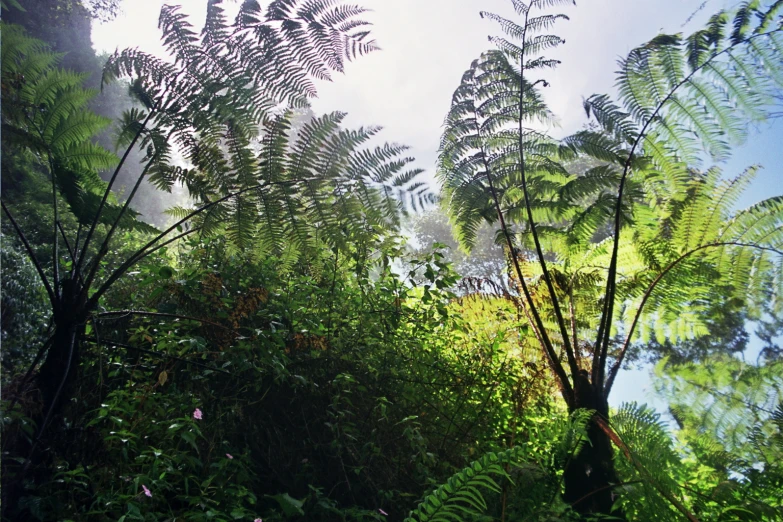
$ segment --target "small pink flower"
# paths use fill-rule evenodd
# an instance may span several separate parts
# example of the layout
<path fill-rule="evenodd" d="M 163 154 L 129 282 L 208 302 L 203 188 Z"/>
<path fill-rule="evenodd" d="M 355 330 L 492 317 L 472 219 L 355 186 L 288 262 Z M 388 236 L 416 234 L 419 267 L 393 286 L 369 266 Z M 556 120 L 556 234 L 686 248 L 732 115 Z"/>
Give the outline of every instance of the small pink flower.
<path fill-rule="evenodd" d="M 226 456 L 228 459 L 232 459 L 234 458 L 231 454 L 227 453 L 226 452 Z"/>
<path fill-rule="evenodd" d="M 378 512 L 384 516 L 388 516 L 388 513 L 387 513 L 383 510 L 379 508 L 378 511 Z"/>
<path fill-rule="evenodd" d="M 150 490 L 144 485 L 142 483 L 142 488 L 144 492 L 144 494 L 150 498 L 152 498 L 152 494 Z"/>
<path fill-rule="evenodd" d="M 253 520 L 255 521 L 253 522 L 263 522 L 261 518 L 257 518 Z"/>
<path fill-rule="evenodd" d="M 193 418 L 197 420 L 201 420 L 202 418 L 202 411 L 198 408 L 196 408 L 193 413 Z"/>

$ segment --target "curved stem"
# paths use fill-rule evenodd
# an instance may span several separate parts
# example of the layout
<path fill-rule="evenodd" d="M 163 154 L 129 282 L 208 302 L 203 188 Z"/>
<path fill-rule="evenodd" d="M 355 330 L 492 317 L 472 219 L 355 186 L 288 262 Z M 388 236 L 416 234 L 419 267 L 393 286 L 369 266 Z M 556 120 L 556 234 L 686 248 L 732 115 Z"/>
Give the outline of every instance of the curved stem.
<path fill-rule="evenodd" d="M 539 313 L 534 303 L 520 266 L 509 230 L 504 217 L 497 193 L 493 183 L 491 171 L 482 147 L 480 152 L 482 157 L 491 194 L 505 240 L 509 249 L 509 255 L 523 291 L 524 296 L 534 320 L 534 330 L 543 346 L 551 367 L 561 383 L 561 392 L 569 408 L 573 402 L 573 390 L 570 382 L 552 344 Z"/>
<path fill-rule="evenodd" d="M 132 266 L 137 262 L 163 246 L 173 241 L 172 239 L 152 249 L 160 240 L 189 220 L 204 211 L 224 201 L 248 191 L 261 189 L 272 183 L 271 181 L 261 185 L 244 189 L 227 195 L 203 206 L 198 208 L 181 219 L 162 232 L 134 253 L 128 260 L 115 270 L 107 280 L 93 296 L 89 300 L 87 309 L 89 310 L 96 304 L 98 300 L 108 288 Z M 177 239 L 185 236 L 199 229 L 193 229 L 175 237 Z M 89 289 L 85 287 L 85 292 Z"/>
<path fill-rule="evenodd" d="M 53 207 L 53 220 L 54 218 L 53 233 L 52 266 L 53 272 L 53 289 L 56 297 L 60 299 L 59 262 L 59 238 L 58 234 L 59 218 L 59 211 L 57 199 L 57 192 L 54 163 L 51 153 L 48 156 L 49 169 L 51 178 L 52 201 Z"/>
<path fill-rule="evenodd" d="M 520 81 L 518 129 L 518 138 L 521 179 L 526 211 L 531 234 L 533 239 L 539 264 L 542 269 L 543 277 L 550 295 L 560 333 L 572 375 L 576 375 L 579 370 L 569 336 L 568 331 L 551 278 L 543 252 L 532 213 L 532 207 L 528 189 L 525 165 L 523 123 L 525 88 L 524 72 L 525 68 L 524 58 L 525 54 L 525 39 L 530 9 L 526 13 L 521 39 L 523 44 L 520 56 Z M 537 83 L 544 80 L 540 80 L 531 85 L 531 89 Z"/>
<path fill-rule="evenodd" d="M 670 503 L 691 522 L 700 522 L 698 518 L 692 513 L 672 494 L 666 488 L 659 485 L 657 481 L 638 460 L 632 453 L 628 447 L 620 437 L 611 427 L 603 417 L 599 416 L 595 416 L 593 421 L 622 452 L 625 457 L 633 466 L 658 492 L 662 496 Z"/>
<path fill-rule="evenodd" d="M 72 263 L 75 263 L 75 255 L 74 251 L 71 247 L 64 230 L 61 223 L 57 221 L 56 225 L 62 237 L 65 246 L 71 259 Z"/>
<path fill-rule="evenodd" d="M 99 299 L 125 272 L 142 259 L 168 245 L 186 236 L 199 231 L 201 227 L 196 228 L 186 231 L 171 238 L 162 243 L 156 245 L 149 250 L 143 251 L 139 251 L 128 259 L 128 260 L 115 270 L 112 274 L 94 294 L 90 298 L 85 307 L 86 310 L 91 310 L 96 306 Z"/>
<path fill-rule="evenodd" d="M 89 287 L 94 279 L 100 265 L 101 260 L 108 251 L 109 243 L 115 232 L 124 214 L 127 210 L 151 164 L 151 161 L 143 169 L 134 187 L 126 200 L 117 217 L 105 237 L 99 248 L 99 253 L 94 259 L 84 286 Z"/>
<path fill-rule="evenodd" d="M 48 294 L 53 310 L 57 310 L 59 301 L 50 284 L 48 279 L 45 274 L 42 267 L 36 257 L 32 248 L 23 232 L 9 210 L 4 201 L 0 200 L 0 204 L 10 221 L 18 236 L 22 242 L 27 252 L 28 257 L 33 264 Z"/>
<path fill-rule="evenodd" d="M 575 305 L 574 300 L 573 285 L 569 289 L 569 309 L 573 347 L 574 353 L 574 357 L 576 361 L 577 365 L 581 362 L 581 357 L 578 346 L 577 327 Z"/>
<path fill-rule="evenodd" d="M 154 107 L 150 111 L 129 145 L 125 151 L 108 183 L 91 225 L 88 230 L 79 260 L 76 265 L 77 272 L 85 259 L 89 244 L 96 229 L 102 212 L 114 184 L 121 169 L 147 125 L 154 113 Z M 96 266 L 100 261 L 100 252 L 95 261 Z"/>
<path fill-rule="evenodd" d="M 136 310 L 122 310 L 118 311 L 113 311 L 94 314 L 99 318 L 120 316 L 117 319 L 131 315 L 138 315 L 154 317 L 161 317 L 178 319 L 194 321 L 230 331 L 235 333 L 235 330 L 215 322 L 190 316 L 186 316 L 172 313 L 155 312 L 151 312 Z"/>
<path fill-rule="evenodd" d="M 122 348 L 132 350 L 151 355 L 161 357 L 172 359 L 220 373 L 231 375 L 231 372 L 202 363 L 166 353 L 155 351 L 133 346 L 128 344 L 112 341 L 104 341 L 103 344 Z M 89 342 L 97 342 L 97 339 L 92 337 L 83 337 L 82 339 Z"/>
<path fill-rule="evenodd" d="M 70 273 L 70 279 L 74 279 L 76 274 L 76 269 L 77 263 L 76 256 L 80 255 L 79 245 L 83 224 L 79 223 L 74 241 L 73 254 L 74 256 Z"/>
<path fill-rule="evenodd" d="M 646 303 L 659 282 L 677 265 L 691 255 L 704 249 L 725 246 L 734 246 L 748 248 L 753 248 L 765 251 L 770 251 L 783 256 L 783 251 L 770 247 L 766 247 L 759 245 L 736 242 L 716 242 L 702 245 L 683 254 L 667 266 L 652 282 L 645 292 L 635 314 L 627 335 L 615 364 L 611 368 L 607 378 L 604 395 L 607 399 L 615 378 L 621 366 L 631 342 L 632 337 Z"/>
<path fill-rule="evenodd" d="M 613 312 L 614 297 L 615 297 L 617 261 L 619 251 L 621 208 L 625 182 L 629 173 L 634 154 L 644 138 L 649 127 L 657 118 L 664 105 L 672 98 L 677 90 L 690 81 L 694 75 L 718 57 L 758 37 L 766 36 L 783 30 L 782 28 L 767 32 L 755 34 L 712 55 L 700 65 L 696 67 L 675 86 L 668 93 L 658 104 L 653 112 L 645 122 L 633 143 L 625 162 L 618 190 L 617 202 L 615 208 L 615 218 L 613 238 L 614 242 L 607 280 L 604 305 L 595 348 L 595 353 L 599 355 L 598 360 L 594 358 L 593 369 L 593 378 L 602 384 L 607 356 L 611 317 Z"/>

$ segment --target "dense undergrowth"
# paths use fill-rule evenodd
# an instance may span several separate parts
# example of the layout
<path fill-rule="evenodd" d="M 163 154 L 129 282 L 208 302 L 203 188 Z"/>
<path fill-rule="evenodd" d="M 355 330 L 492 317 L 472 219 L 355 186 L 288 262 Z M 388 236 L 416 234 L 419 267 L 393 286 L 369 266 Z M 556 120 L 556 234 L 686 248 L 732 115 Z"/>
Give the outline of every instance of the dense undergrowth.
<path fill-rule="evenodd" d="M 511 1 L 523 25 L 484 12 L 523 46 L 504 40 L 471 65 L 452 101 L 439 166 L 445 205 L 462 243 L 473 243 L 481 222 L 493 227 L 505 259 L 489 256 L 476 265 L 437 242 L 414 253 L 400 232 L 403 215 L 435 200 L 399 145 L 366 146 L 380 128 L 344 129 L 342 112 L 297 121 L 295 111 L 278 111 L 280 105 L 301 109 L 315 92 L 311 80 L 342 70 L 344 61 L 377 49 L 358 8 L 331 1 L 246 1 L 232 26 L 218 1 L 208 1 L 207 25 L 199 36 L 175 7 L 161 10 L 161 26 L 173 65 L 130 49 L 108 57 L 104 80 L 122 80 L 97 98 L 97 60 L 88 43 L 59 36 L 47 39 L 67 60 L 42 42 L 48 28 L 85 27 L 91 15 L 83 3 L 49 0 L 25 15 L 16 2 L 4 2 L 20 26 L 3 24 L 2 281 L 2 518 L 11 521 L 331 521 L 783 520 L 783 415 L 779 333 L 783 205 L 777 196 L 739 213 L 730 204 L 752 179 L 753 169 L 726 183 L 717 169 L 700 172 L 679 156 L 696 148 L 685 128 L 702 125 L 700 139 L 722 152 L 722 124 L 741 136 L 741 116 L 723 114 L 736 97 L 744 110 L 779 89 L 767 57 L 779 57 L 780 3 L 746 2 L 732 17 L 723 12 L 688 40 L 661 36 L 634 51 L 622 83 L 629 114 L 603 96 L 587 101 L 598 124 L 560 143 L 522 126 L 532 114 L 545 120 L 549 113 L 525 68 L 555 66 L 544 57 L 525 63 L 525 53 L 561 43 L 551 34 L 525 39 L 563 16 L 527 17 L 530 10 L 558 3 Z M 726 99 L 695 115 L 684 94 L 679 113 L 663 101 L 630 96 L 645 72 L 658 87 L 680 79 L 688 58 L 695 73 L 731 46 L 751 42 L 766 30 L 743 75 L 724 63 Z M 659 360 L 657 384 L 671 405 L 672 427 L 647 407 L 629 403 L 610 411 L 606 397 L 627 353 L 630 358 Z M 148 191 L 167 196 L 178 187 L 191 199 L 165 216 L 123 204 Z M 755 365 L 738 360 L 749 318 L 762 324 L 767 345 Z M 90 3 L 96 16 L 116 12 L 117 1 Z M 113 138 L 123 147 L 117 155 L 104 148 Z M 630 197 L 614 194 L 627 178 Z M 428 236 L 426 218 L 417 224 L 422 238 Z M 748 80 L 751 94 L 731 88 Z M 120 128 L 108 129 L 124 107 Z M 618 250 L 620 223 L 628 237 Z M 114 181 L 130 179 L 121 194 Z"/>

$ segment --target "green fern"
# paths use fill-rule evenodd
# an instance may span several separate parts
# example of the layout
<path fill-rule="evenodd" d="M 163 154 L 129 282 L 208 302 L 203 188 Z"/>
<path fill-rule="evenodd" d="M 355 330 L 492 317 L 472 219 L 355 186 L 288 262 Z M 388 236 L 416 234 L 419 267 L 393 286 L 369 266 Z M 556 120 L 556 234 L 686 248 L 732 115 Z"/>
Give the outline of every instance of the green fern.
<path fill-rule="evenodd" d="M 733 147 L 747 139 L 750 125 L 765 118 L 779 98 L 783 42 L 779 2 L 750 2 L 734 14 L 720 13 L 692 36 L 659 35 L 619 61 L 618 102 L 603 94 L 589 97 L 583 107 L 597 124 L 558 143 L 531 127 L 531 120 L 550 121 L 551 114 L 542 102 L 532 75 L 557 62 L 537 53 L 562 42 L 556 35 L 532 34 L 565 17 L 538 14 L 537 9 L 560 2 L 513 2 L 521 23 L 488 12 L 481 15 L 498 23 L 506 36 L 489 38 L 500 50 L 486 52 L 470 65 L 453 96 L 441 144 L 438 169 L 446 207 L 462 247 L 469 250 L 482 222 L 498 227 L 496 237 L 508 252 L 511 286 L 521 295 L 516 299 L 560 386 L 562 394 L 571 411 L 594 403 L 602 416 L 609 417 L 607 399 L 618 371 L 638 340 L 676 341 L 707 335 L 710 306 L 717 288 L 752 310 L 769 300 L 780 309 L 782 261 L 780 198 L 771 198 L 739 213 L 732 207 L 755 174 L 755 166 L 728 183 L 717 168 L 699 170 L 701 159 L 726 160 Z M 594 161 L 588 172 L 570 173 L 563 165 L 587 155 Z M 590 388 L 589 401 L 583 403 L 575 389 L 583 367 L 590 366 L 585 389 Z M 681 503 L 664 488 L 656 492 L 667 506 Z"/>
<path fill-rule="evenodd" d="M 683 469 L 679 472 L 680 480 L 689 482 L 689 495 L 695 507 L 703 512 L 719 511 L 744 520 L 782 520 L 783 516 L 779 505 L 780 491 L 783 486 L 783 470 L 780 465 L 783 455 L 782 432 L 783 408 L 780 401 L 782 387 L 780 361 L 768 360 L 755 365 L 745 363 L 731 356 L 711 357 L 699 365 L 661 362 L 656 369 L 656 386 L 671 402 L 670 411 L 677 424 L 677 439 L 684 449 Z"/>
<path fill-rule="evenodd" d="M 344 114 L 334 113 L 308 121 L 288 147 L 293 114 L 276 109 L 282 104 L 292 108 L 305 106 L 307 98 L 315 95 L 313 79 L 330 79 L 330 71 L 342 72 L 345 62 L 378 48 L 368 36 L 367 23 L 357 18 L 366 10 L 325 0 L 313 2 L 274 0 L 264 12 L 257 1 L 246 0 L 233 23 L 227 20 L 220 0 L 208 2 L 207 19 L 200 35 L 176 7 L 163 7 L 159 22 L 167 49 L 175 59 L 172 64 L 135 50 L 118 51 L 105 67 L 105 81 L 124 76 L 132 81 L 134 91 L 147 110 L 126 115 L 126 137 L 142 132 L 142 147 L 149 147 L 149 180 L 168 191 L 176 183 L 186 185 L 196 203 L 193 222 L 202 235 L 225 231 L 235 249 L 262 254 L 293 249 L 304 255 L 319 240 L 343 248 L 346 237 L 359 237 L 363 231 L 398 226 L 400 214 L 410 207 L 419 207 L 433 201 L 434 196 L 414 179 L 423 171 L 408 168 L 411 159 L 399 157 L 406 148 L 392 145 L 373 151 L 361 147 L 381 129 L 340 130 Z M 172 147 L 181 150 L 190 166 L 183 169 L 172 163 Z M 210 206 L 202 215 L 197 207 Z M 254 141 L 261 135 L 260 147 Z"/>
<path fill-rule="evenodd" d="M 118 159 L 115 155 L 92 142 L 92 138 L 109 124 L 108 120 L 86 110 L 87 105 L 96 95 L 98 91 L 82 88 L 84 75 L 57 69 L 61 55 L 51 52 L 48 47 L 38 40 L 28 37 L 20 27 L 3 24 L 2 68 L 3 82 L 3 143 L 12 148 L 29 147 L 43 158 L 59 194 L 63 196 L 71 211 L 84 226 L 90 224 L 107 186 L 98 173 L 116 166 Z M 131 210 L 120 223 L 120 227 L 150 231 L 155 229 L 136 219 L 137 214 Z M 119 215 L 120 207 L 110 201 L 100 223 L 112 224 L 112 217 Z"/>
<path fill-rule="evenodd" d="M 681 498 L 680 488 L 675 480 L 673 472 L 680 463 L 680 459 L 674 450 L 671 437 L 659 415 L 646 406 L 624 403 L 612 417 L 612 425 L 625 445 L 626 456 L 617 458 L 620 473 L 624 482 L 631 483 L 618 489 L 620 496 L 619 503 L 626 515 L 633 519 L 644 520 L 679 521 L 684 514 L 672 505 L 671 498 Z"/>
<path fill-rule="evenodd" d="M 357 18 L 365 10 L 330 0 L 272 0 L 264 11 L 256 0 L 245 0 L 233 24 L 226 19 L 221 0 L 209 0 L 204 28 L 198 34 L 177 7 L 163 6 L 159 21 L 164 43 L 174 61 L 162 60 L 134 49 L 114 53 L 104 68 L 104 82 L 124 77 L 139 105 L 124 113 L 117 142 L 126 149 L 120 159 L 91 143 L 91 136 L 109 123 L 84 109 L 95 92 L 81 88 L 83 77 L 56 69 L 58 57 L 14 27 L 3 26 L 3 141 L 39 154 L 51 171 L 54 226 L 50 277 L 43 269 L 5 199 L 2 207 L 29 254 L 51 301 L 55 333 L 38 375 L 46 416 L 39 429 L 39 439 L 59 404 L 68 403 L 61 395 L 75 375 L 71 362 L 77 359 L 86 322 L 108 290 L 140 260 L 191 234 L 225 234 L 230 248 L 251 255 L 275 254 L 289 265 L 326 245 L 338 250 L 365 240 L 374 239 L 398 228 L 400 216 L 414 203 L 421 206 L 435 197 L 416 179 L 422 170 L 409 168 L 411 159 L 402 155 L 406 147 L 391 145 L 369 148 L 368 141 L 379 129 L 341 130 L 342 113 L 329 114 L 306 124 L 295 140 L 289 140 L 292 108 L 303 107 L 314 94 L 314 79 L 328 79 L 331 71 L 342 71 L 345 62 L 377 49 L 364 21 Z M 171 210 L 178 219 L 107 273 L 102 267 L 120 228 L 158 232 L 138 220 L 130 205 L 145 179 L 166 191 L 176 184 L 185 185 L 196 208 Z M 118 204 L 113 191 L 121 169 L 134 147 L 144 153 L 141 172 L 123 204 Z M 57 196 L 64 197 L 81 224 L 78 231 L 62 231 Z M 114 167 L 108 183 L 101 182 L 98 171 Z M 61 267 L 65 252 L 59 248 L 61 234 L 71 263 Z"/>
<path fill-rule="evenodd" d="M 505 479 L 511 479 L 504 469 L 504 465 L 517 460 L 523 448 L 519 447 L 499 453 L 489 453 L 449 479 L 432 493 L 406 518 L 406 522 L 442 522 L 466 519 L 465 515 L 477 515 L 487 510 L 487 504 L 481 491 L 484 490 L 495 493 L 501 493 L 501 487 L 493 477 L 499 477 Z"/>
<path fill-rule="evenodd" d="M 558 469 L 587 443 L 586 427 L 592 415 L 590 411 L 580 410 L 567 419 L 547 419 L 529 431 L 529 440 L 513 448 L 499 452 L 488 453 L 451 477 L 430 494 L 410 513 L 404 522 L 437 522 L 473 520 L 488 512 L 489 506 L 485 494 L 500 494 L 502 481 L 513 484 L 510 468 L 518 468 L 523 475 L 528 474 L 536 475 L 536 482 L 547 485 L 548 489 L 543 492 L 537 491 L 538 497 L 530 498 L 530 491 L 515 490 L 515 502 L 527 501 L 533 511 L 544 511 L 558 495 L 559 483 L 556 474 Z"/>

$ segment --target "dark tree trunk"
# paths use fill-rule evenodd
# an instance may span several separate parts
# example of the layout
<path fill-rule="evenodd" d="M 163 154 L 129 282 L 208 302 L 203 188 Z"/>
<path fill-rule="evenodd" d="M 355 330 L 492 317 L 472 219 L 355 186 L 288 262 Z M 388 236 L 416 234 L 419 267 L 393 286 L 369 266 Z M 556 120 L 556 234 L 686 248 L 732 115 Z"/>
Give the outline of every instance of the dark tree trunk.
<path fill-rule="evenodd" d="M 38 385 L 42 399 L 42 411 L 45 416 L 51 410 L 51 417 L 55 416 L 69 399 L 72 392 L 74 378 L 77 372 L 79 359 L 80 337 L 84 330 L 84 325 L 71 320 L 56 325 L 52 344 L 38 374 Z"/>
<path fill-rule="evenodd" d="M 56 415 L 71 396 L 74 378 L 77 373 L 80 356 L 80 342 L 85 330 L 85 325 L 89 312 L 86 308 L 86 294 L 83 290 L 81 285 L 69 279 L 63 280 L 60 302 L 54 312 L 55 329 L 52 344 L 40 369 L 37 381 L 42 395 L 43 415 L 47 414 L 51 408 L 51 416 Z"/>
<path fill-rule="evenodd" d="M 612 512 L 614 497 L 613 486 L 619 482 L 614 467 L 613 452 L 611 442 L 607 436 L 595 422 L 590 422 L 587 432 L 590 442 L 585 444 L 580 452 L 569 463 L 564 472 L 565 490 L 564 499 L 571 504 L 574 510 L 583 515 L 598 514 L 617 514 Z"/>
<path fill-rule="evenodd" d="M 599 418 L 608 419 L 609 411 L 608 404 L 589 382 L 586 371 L 575 379 L 575 399 L 572 410 L 583 409 L 596 410 L 594 416 L 587 426 L 588 441 L 583 445 L 580 452 L 568 463 L 564 472 L 564 499 L 572 506 L 574 510 L 586 518 L 592 515 L 610 515 L 625 520 L 624 514 L 617 511 L 611 512 L 615 498 L 614 487 L 619 482 L 614 465 L 614 453 L 612 443 L 608 436 L 595 420 Z"/>

